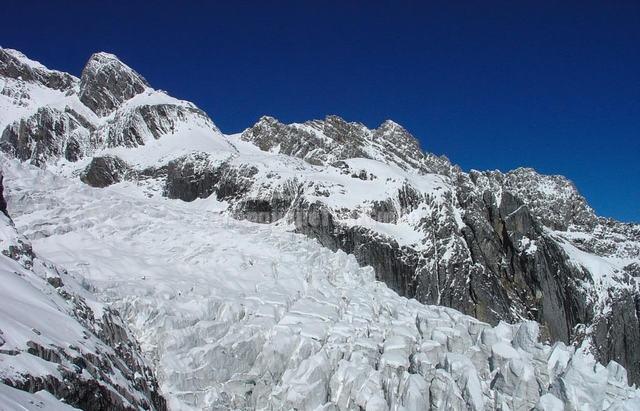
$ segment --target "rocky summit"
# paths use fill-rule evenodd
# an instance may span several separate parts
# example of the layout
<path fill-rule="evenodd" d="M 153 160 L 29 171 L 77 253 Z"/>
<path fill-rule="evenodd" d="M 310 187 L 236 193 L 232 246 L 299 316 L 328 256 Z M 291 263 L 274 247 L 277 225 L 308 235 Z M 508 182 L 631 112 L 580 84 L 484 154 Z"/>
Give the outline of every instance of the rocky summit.
<path fill-rule="evenodd" d="M 49 69 L 14 50 L 0 49 L 0 161 L 4 175 L 0 205 L 3 288 L 0 292 L 0 404 L 13 409 L 150 409 L 494 410 L 640 409 L 640 354 L 640 226 L 597 216 L 569 179 L 521 168 L 508 172 L 463 170 L 445 157 L 423 152 L 417 139 L 391 119 L 373 129 L 335 116 L 288 125 L 266 115 L 240 133 L 225 136 L 203 110 L 151 87 L 143 77 L 110 53 L 95 53 L 79 77 Z"/>

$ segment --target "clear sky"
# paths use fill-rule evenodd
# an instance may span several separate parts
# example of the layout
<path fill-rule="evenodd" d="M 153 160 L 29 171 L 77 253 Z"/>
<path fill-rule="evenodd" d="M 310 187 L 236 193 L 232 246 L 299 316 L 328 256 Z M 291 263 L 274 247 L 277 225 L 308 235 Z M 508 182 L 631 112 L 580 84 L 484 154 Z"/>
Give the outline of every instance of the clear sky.
<path fill-rule="evenodd" d="M 336 1 L 174 2 L 129 0 L 122 2 L 3 0 L 0 46 L 16 48 L 49 67 L 78 74 L 93 51 L 111 51 L 147 78 L 151 85 L 193 102 L 205 110 L 225 133 L 240 132 L 266 113 L 286 122 L 301 121 L 333 114 L 374 127 L 389 117 L 400 123 L 420 139 L 424 150 L 445 155 L 464 168 L 508 170 L 520 166 L 531 166 L 544 173 L 563 174 L 573 180 L 599 214 L 627 221 L 640 221 L 640 0 L 590 1 L 430 1 L 416 2 Z"/>

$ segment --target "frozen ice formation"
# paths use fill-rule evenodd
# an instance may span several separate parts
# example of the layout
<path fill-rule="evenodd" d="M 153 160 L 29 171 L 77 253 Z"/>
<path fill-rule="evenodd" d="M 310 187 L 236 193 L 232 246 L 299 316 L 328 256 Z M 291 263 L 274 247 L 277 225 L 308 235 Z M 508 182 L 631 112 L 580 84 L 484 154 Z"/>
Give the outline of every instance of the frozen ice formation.
<path fill-rule="evenodd" d="M 391 119 L 372 129 L 336 116 L 289 125 L 267 115 L 241 133 L 225 136 L 202 110 L 150 86 L 143 77 L 112 54 L 95 53 L 79 77 L 49 69 L 14 50 L 0 48 L 0 160 L 5 176 L 7 205 L 0 217 L 14 218 L 1 239 L 9 288 L 0 302 L 4 315 L 0 321 L 0 404 L 49 407 L 55 397 L 82 408 L 105 409 L 119 397 L 116 408 L 164 408 L 164 400 L 154 388 L 157 380 L 171 409 L 616 409 L 640 409 L 634 383 L 640 382 L 640 226 L 597 217 L 573 184 L 562 176 L 545 176 L 525 167 L 510 172 L 462 170 L 445 158 L 421 151 L 417 138 Z M 28 286 L 38 284 L 29 304 L 46 306 L 77 332 L 61 335 L 36 323 L 42 319 L 22 316 L 10 302 L 11 292 Z M 81 355 L 88 371 L 75 372 L 77 337 L 85 332 L 94 344 Z M 88 303 L 91 312 L 61 296 L 61 290 Z M 80 379 L 75 392 L 63 385 L 65 375 Z M 98 389 L 107 400 L 82 403 Z M 38 359 L 28 363 L 15 361 L 29 355 Z"/>

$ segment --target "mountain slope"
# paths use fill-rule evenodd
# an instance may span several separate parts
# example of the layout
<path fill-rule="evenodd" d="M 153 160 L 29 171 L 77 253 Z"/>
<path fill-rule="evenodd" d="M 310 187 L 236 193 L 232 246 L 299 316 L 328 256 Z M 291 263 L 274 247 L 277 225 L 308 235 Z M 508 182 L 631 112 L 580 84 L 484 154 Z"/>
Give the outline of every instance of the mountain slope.
<path fill-rule="evenodd" d="M 164 400 L 158 391 L 155 377 L 143 358 L 137 342 L 117 313 L 97 301 L 94 296 L 82 287 L 77 278 L 59 267 L 37 257 L 28 241 L 17 233 L 8 215 L 0 214 L 0 276 L 3 286 L 0 292 L 0 405 L 11 408 L 30 403 L 51 406 L 51 398 L 63 399 L 67 404 L 84 409 L 106 410 L 111 409 L 166 409 Z M 14 389 L 37 393 L 33 396 L 17 393 Z"/>
<path fill-rule="evenodd" d="M 466 173 L 445 158 L 422 152 L 416 139 L 398 124 L 388 120 L 374 130 L 333 116 L 290 126 L 268 116 L 238 135 L 224 136 L 198 107 L 150 88 L 145 79 L 112 55 L 100 52 L 92 56 L 80 79 L 49 70 L 14 51 L 3 50 L 0 56 L 1 147 L 10 157 L 3 166 L 11 172 L 9 205 L 20 228 L 43 255 L 71 267 L 84 260 L 81 270 L 103 297 L 125 312 L 146 352 L 153 354 L 163 387 L 176 407 L 218 404 L 223 407 L 284 407 L 337 406 L 343 410 L 363 401 L 355 391 L 339 399 L 349 383 L 368 388 L 389 407 L 419 408 L 419 404 L 498 408 L 503 405 L 551 407 L 557 399 L 571 405 L 586 401 L 604 406 L 613 400 L 577 392 L 599 390 L 620 400 L 637 395 L 626 389 L 624 373 L 612 360 L 625 365 L 631 382 L 640 382 L 640 354 L 634 349 L 640 341 L 638 272 L 640 265 L 640 226 L 598 218 L 572 183 L 561 176 L 543 176 L 530 169 Z M 561 341 L 574 347 L 557 345 L 575 367 L 563 365 L 553 377 L 542 370 L 555 367 L 553 349 L 544 346 L 534 355 L 513 339 L 521 327 L 534 343 L 538 336 L 537 325 L 497 325 L 532 320 L 539 323 L 540 339 L 549 342 Z M 352 321 L 365 323 L 370 352 L 340 372 L 340 359 L 350 362 L 353 342 L 338 336 L 363 333 Z M 446 348 L 421 375 L 413 356 L 435 342 Z M 475 327 L 490 330 L 489 326 L 452 311 L 418 304 L 446 305 L 495 326 L 500 339 L 484 341 Z M 267 343 L 289 347 L 280 355 L 294 359 L 274 375 L 275 354 L 262 353 Z M 471 336 L 459 350 L 449 328 Z M 357 377 L 369 366 L 381 374 L 374 382 Z M 319 391 L 307 392 L 295 381 L 313 378 Z M 431 318 L 447 330 L 420 327 L 422 317 Z M 289 277 L 283 285 L 274 255 L 279 255 Z M 279 331 L 299 336 L 287 342 L 269 339 Z M 258 285 L 263 283 L 275 296 L 263 301 Z M 302 247 L 304 253 L 324 256 L 319 260 L 294 253 L 290 247 Z M 353 298 L 366 307 L 364 314 L 344 302 Z M 321 277 L 320 283 L 310 285 L 300 271 Z M 250 257 L 257 249 L 265 250 L 258 267 Z M 500 355 L 509 355 L 509 370 L 499 369 Z M 384 296 L 372 305 L 364 297 L 380 291 Z M 460 399 L 443 397 L 439 390 L 453 392 L 460 391 Z M 372 268 L 377 282 L 353 263 Z M 479 397 L 472 381 L 478 381 L 486 395 Z M 598 387 L 605 380 L 621 389 Z M 18 159 L 48 171 L 17 164 Z M 404 331 L 388 328 L 396 321 Z M 179 337 L 167 335 L 176 327 Z M 386 372 L 387 360 L 396 364 Z M 210 367 L 221 360 L 221 370 Z M 408 338 L 393 339 L 396 332 Z"/>
<path fill-rule="evenodd" d="M 539 326 L 534 321 L 511 325 L 502 322 L 494 327 L 445 307 L 424 305 L 400 296 L 375 279 L 371 267 L 360 268 L 355 258 L 340 251 L 334 253 L 314 241 L 280 227 L 230 219 L 224 212 L 226 205 L 211 198 L 187 203 L 146 196 L 131 182 L 100 190 L 10 161 L 3 164 L 7 172 L 10 211 L 17 213 L 17 227 L 32 239 L 35 250 L 85 276 L 97 293 L 125 316 L 154 363 L 171 409 L 369 409 L 373 410 L 402 409 L 557 409 L 558 404 L 576 408 L 588 403 L 595 408 L 633 409 L 640 405 L 640 392 L 627 386 L 626 371 L 613 361 L 604 368 L 583 347 L 578 349 L 559 343 L 552 345 L 539 343 Z"/>

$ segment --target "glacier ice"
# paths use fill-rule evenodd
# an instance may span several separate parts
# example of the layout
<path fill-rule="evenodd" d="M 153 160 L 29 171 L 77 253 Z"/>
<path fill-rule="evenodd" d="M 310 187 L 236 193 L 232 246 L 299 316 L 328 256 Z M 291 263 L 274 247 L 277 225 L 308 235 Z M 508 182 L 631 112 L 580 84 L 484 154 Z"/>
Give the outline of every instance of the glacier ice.
<path fill-rule="evenodd" d="M 558 409 L 561 405 L 575 410 L 588 403 L 595 409 L 631 409 L 640 406 L 640 393 L 627 385 L 625 369 L 612 362 L 605 368 L 582 349 L 558 343 L 550 346 L 539 341 L 539 328 L 535 322 L 490 326 L 449 308 L 425 305 L 399 296 L 377 280 L 369 267 L 360 267 L 353 256 L 323 248 L 316 241 L 288 231 L 286 226 L 264 225 L 230 219 L 213 197 L 188 203 L 144 195 L 134 184 L 124 182 L 104 189 L 96 189 L 13 160 L 4 160 L 10 208 L 18 229 L 30 238 L 36 252 L 87 278 L 93 291 L 121 313 L 131 326 L 159 376 L 163 392 L 173 409 L 365 409 L 369 410 L 460 409 Z"/>

